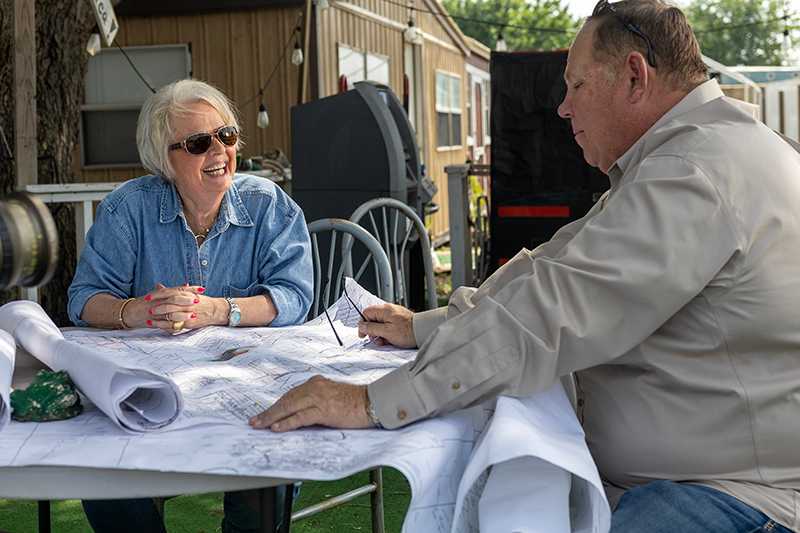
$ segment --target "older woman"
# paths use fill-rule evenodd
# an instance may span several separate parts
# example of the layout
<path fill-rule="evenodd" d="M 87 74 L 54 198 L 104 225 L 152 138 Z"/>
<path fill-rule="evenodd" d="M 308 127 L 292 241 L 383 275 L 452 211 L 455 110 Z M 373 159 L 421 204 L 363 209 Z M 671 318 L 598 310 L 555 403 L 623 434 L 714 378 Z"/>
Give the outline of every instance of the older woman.
<path fill-rule="evenodd" d="M 152 175 L 133 179 L 111 193 L 98 207 L 96 220 L 90 229 L 69 293 L 68 313 L 75 325 L 109 328 L 158 328 L 171 331 L 212 325 L 243 326 L 278 326 L 299 323 L 306 317 L 311 302 L 313 279 L 309 237 L 302 212 L 294 202 L 269 180 L 235 174 L 236 152 L 240 144 L 240 130 L 232 105 L 220 91 L 201 81 L 183 80 L 163 87 L 143 104 L 137 127 L 137 143 L 142 163 Z M 83 503 L 95 531 L 163 531 L 163 523 L 151 499 Z M 259 525 L 247 511 L 252 507 L 245 492 L 226 495 L 226 514 L 222 531 L 246 531 Z"/>

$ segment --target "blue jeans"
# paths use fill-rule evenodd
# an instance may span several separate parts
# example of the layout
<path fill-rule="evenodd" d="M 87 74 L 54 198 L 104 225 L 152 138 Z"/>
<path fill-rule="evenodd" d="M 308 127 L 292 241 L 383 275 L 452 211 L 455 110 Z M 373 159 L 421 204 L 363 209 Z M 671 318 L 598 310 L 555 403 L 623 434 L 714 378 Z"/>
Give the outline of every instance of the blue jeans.
<path fill-rule="evenodd" d="M 666 481 L 656 481 L 628 490 L 622 497 L 612 515 L 611 533 L 755 533 L 759 532 L 780 533 L 792 533 L 792 531 L 772 520 L 763 513 L 750 507 L 734 497 L 714 489 L 699 485 Z"/>
<path fill-rule="evenodd" d="M 163 518 L 152 498 L 139 498 L 137 499 L 105 500 L 86 500 L 82 502 L 87 519 L 95 533 L 166 533 Z M 221 525 L 221 533 L 254 533 L 260 531 L 260 513 L 258 491 L 254 490 L 246 490 L 224 493 L 224 515 Z M 292 485 L 275 486 L 275 528 L 279 526 L 286 512 L 292 512 L 284 507 L 285 490 Z M 294 494 L 295 498 L 299 491 L 295 488 Z"/>

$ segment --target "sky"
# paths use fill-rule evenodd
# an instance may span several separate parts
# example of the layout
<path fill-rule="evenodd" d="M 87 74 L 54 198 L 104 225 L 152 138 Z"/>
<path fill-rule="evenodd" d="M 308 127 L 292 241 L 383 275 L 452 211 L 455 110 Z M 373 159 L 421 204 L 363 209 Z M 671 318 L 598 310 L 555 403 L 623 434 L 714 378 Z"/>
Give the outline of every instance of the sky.
<path fill-rule="evenodd" d="M 565 0 L 572 14 L 577 16 L 584 17 L 590 15 L 593 8 L 596 4 L 598 0 Z M 800 0 L 787 0 L 787 5 L 793 12 L 800 12 Z M 689 0 L 673 0 L 678 6 L 684 6 L 688 4 Z"/>

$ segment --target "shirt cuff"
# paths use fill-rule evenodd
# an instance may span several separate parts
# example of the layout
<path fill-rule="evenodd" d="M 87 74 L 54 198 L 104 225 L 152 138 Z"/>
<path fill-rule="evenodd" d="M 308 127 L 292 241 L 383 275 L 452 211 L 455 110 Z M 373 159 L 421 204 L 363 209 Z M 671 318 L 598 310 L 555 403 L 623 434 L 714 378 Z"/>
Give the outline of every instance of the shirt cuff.
<path fill-rule="evenodd" d="M 448 308 L 446 306 L 431 310 L 415 313 L 412 318 L 412 327 L 417 347 L 421 347 L 436 329 L 446 320 Z"/>
<path fill-rule="evenodd" d="M 424 418 L 427 414 L 423 404 L 412 384 L 411 379 L 410 367 L 412 363 L 407 363 L 368 385 L 368 393 L 371 404 L 382 426 L 388 429 L 398 428 Z"/>
<path fill-rule="evenodd" d="M 303 320 L 299 320 L 293 315 L 297 314 L 293 310 L 293 302 L 288 298 L 286 293 L 278 287 L 272 286 L 260 285 L 265 289 L 257 293 L 270 298 L 276 310 L 276 317 L 270 322 L 269 326 L 278 327 L 292 325 L 303 322 Z"/>

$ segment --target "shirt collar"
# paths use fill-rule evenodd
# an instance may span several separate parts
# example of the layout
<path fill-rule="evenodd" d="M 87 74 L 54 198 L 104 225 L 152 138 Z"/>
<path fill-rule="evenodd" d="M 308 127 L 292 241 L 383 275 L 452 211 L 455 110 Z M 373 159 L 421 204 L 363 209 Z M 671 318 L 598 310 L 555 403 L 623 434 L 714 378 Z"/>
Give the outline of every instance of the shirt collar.
<path fill-rule="evenodd" d="M 220 208 L 218 220 L 222 232 L 229 224 L 245 227 L 249 227 L 254 225 L 253 221 L 243 202 L 237 187 L 234 181 L 225 193 Z M 171 223 L 182 211 L 182 202 L 175 186 L 171 181 L 164 180 L 165 184 L 161 197 L 159 221 L 163 223 Z"/>
<path fill-rule="evenodd" d="M 647 155 L 647 142 L 654 132 L 670 121 L 713 100 L 725 96 L 715 79 L 711 79 L 699 85 L 689 93 L 654 123 L 612 166 L 608 173 L 612 187 L 619 181 L 631 164 L 637 163 Z"/>

